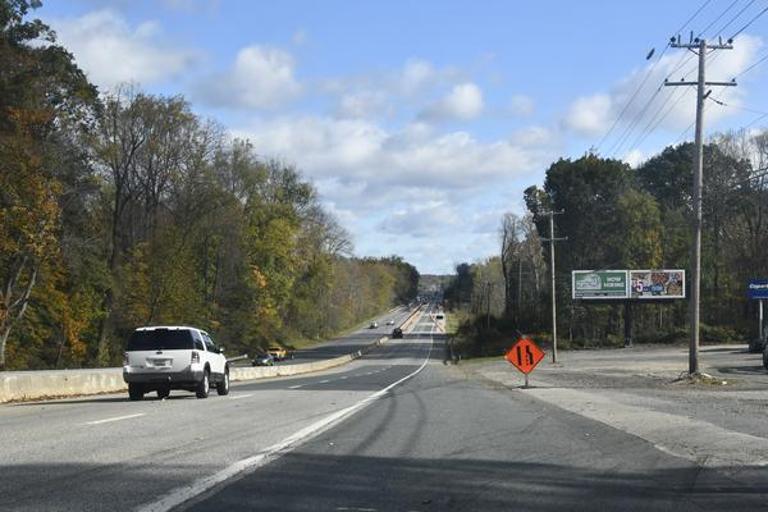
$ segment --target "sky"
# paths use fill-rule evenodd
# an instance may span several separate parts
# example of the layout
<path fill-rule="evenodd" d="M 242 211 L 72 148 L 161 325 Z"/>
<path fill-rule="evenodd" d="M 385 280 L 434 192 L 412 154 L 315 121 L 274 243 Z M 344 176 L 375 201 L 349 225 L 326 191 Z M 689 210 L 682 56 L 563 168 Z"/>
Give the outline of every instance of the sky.
<path fill-rule="evenodd" d="M 648 0 L 637 2 L 543 0 L 536 2 L 477 0 L 367 1 L 135 0 L 48 0 L 34 13 L 51 26 L 93 83 L 104 93 L 128 81 L 153 94 L 185 96 L 196 114 L 218 121 L 234 137 L 251 139 L 257 154 L 294 164 L 317 188 L 325 206 L 351 234 L 357 256 L 400 255 L 424 273 L 451 273 L 457 263 L 475 261 L 498 253 L 498 229 L 504 212 L 524 215 L 523 189 L 542 184 L 547 167 L 560 158 L 578 158 L 590 150 L 638 165 L 668 145 L 692 139 L 695 108 L 695 87 L 663 87 L 664 78 L 695 80 L 695 55 L 667 44 L 673 35 L 729 38 L 754 19 L 734 40 L 732 50 L 713 51 L 707 58 L 708 80 L 737 80 L 738 87 L 715 87 L 705 108 L 705 134 L 768 125 L 768 97 L 765 35 L 768 31 L 768 0 Z"/>

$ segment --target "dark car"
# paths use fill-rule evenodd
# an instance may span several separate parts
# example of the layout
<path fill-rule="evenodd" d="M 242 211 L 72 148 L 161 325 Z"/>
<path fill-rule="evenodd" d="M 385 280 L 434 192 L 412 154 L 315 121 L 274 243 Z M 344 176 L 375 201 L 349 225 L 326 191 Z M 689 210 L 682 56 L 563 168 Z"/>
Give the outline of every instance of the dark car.
<path fill-rule="evenodd" d="M 258 354 L 252 361 L 252 366 L 274 366 L 275 362 L 275 359 L 273 355 L 269 353 Z"/>
<path fill-rule="evenodd" d="M 403 338 L 403 332 L 401 328 L 394 328 L 392 332 L 392 338 L 395 339 L 399 339 Z"/>

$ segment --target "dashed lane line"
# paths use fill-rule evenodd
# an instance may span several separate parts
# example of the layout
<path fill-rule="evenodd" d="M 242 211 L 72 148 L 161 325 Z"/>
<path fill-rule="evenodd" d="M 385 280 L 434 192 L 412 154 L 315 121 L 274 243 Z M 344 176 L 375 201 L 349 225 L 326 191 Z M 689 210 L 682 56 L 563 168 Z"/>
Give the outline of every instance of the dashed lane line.
<path fill-rule="evenodd" d="M 194 482 L 190 485 L 178 488 L 160 499 L 139 507 L 137 512 L 165 512 L 206 492 L 225 481 L 248 471 L 252 471 L 269 463 L 290 450 L 310 440 L 385 395 L 392 389 L 420 373 L 429 363 L 434 342 L 431 339 L 426 358 L 416 370 L 352 405 L 329 415 L 322 419 L 302 429 L 278 443 L 255 455 L 236 462 L 214 474 Z"/>
<path fill-rule="evenodd" d="M 145 416 L 145 413 L 139 413 L 135 414 L 127 415 L 116 417 L 114 417 L 86 422 L 85 425 L 97 425 L 130 419 Z"/>

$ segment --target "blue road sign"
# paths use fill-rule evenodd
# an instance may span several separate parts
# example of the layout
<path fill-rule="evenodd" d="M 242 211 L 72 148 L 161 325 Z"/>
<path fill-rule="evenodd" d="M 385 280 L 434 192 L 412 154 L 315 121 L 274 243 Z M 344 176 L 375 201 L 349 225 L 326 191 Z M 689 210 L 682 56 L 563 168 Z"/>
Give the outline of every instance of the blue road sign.
<path fill-rule="evenodd" d="M 747 290 L 749 298 L 754 300 L 763 299 L 768 299 L 768 279 L 751 279 L 748 284 Z"/>

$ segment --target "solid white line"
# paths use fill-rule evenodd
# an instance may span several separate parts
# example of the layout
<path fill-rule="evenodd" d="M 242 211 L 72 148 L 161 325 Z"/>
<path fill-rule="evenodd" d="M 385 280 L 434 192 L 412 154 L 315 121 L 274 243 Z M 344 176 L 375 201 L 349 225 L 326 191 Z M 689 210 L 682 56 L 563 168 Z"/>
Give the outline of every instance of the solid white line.
<path fill-rule="evenodd" d="M 85 425 L 96 425 L 128 419 L 144 416 L 146 413 L 139 413 L 135 414 L 115 417 L 87 422 L 86 421 Z"/>
<path fill-rule="evenodd" d="M 137 508 L 137 512 L 165 512 L 209 490 L 215 486 L 246 471 L 252 471 L 269 463 L 290 450 L 310 440 L 389 392 L 393 388 L 415 376 L 422 371 L 429 362 L 433 345 L 431 340 L 427 356 L 421 366 L 413 372 L 365 398 L 349 407 L 338 411 L 302 429 L 274 445 L 255 455 L 234 463 L 220 471 L 197 481 L 188 486 L 181 487 L 160 499 Z"/>
<path fill-rule="evenodd" d="M 230 400 L 234 400 L 246 398 L 251 397 L 254 395 L 252 394 L 247 394 L 243 395 L 238 395 L 230 396 L 229 398 Z"/>
<path fill-rule="evenodd" d="M 289 389 L 298 389 L 302 387 L 303 385 L 300 384 L 298 385 L 289 386 L 288 390 Z"/>

